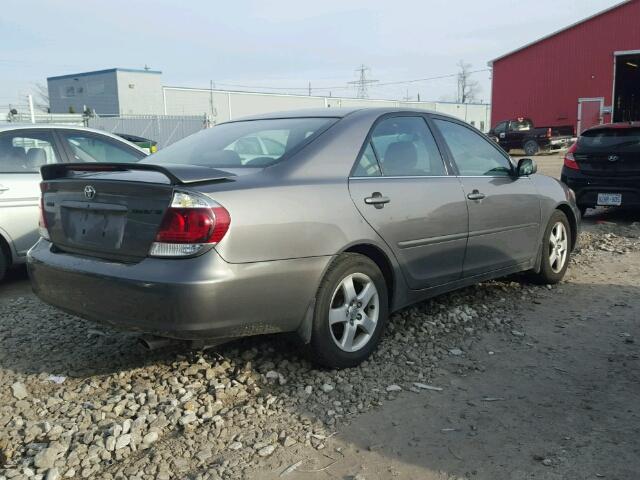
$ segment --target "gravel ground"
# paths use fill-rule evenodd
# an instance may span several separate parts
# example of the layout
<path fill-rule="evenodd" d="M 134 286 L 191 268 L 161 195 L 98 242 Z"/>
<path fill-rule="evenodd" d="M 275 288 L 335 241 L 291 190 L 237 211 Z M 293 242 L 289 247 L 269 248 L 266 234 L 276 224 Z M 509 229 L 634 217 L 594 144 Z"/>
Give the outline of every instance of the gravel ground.
<path fill-rule="evenodd" d="M 135 336 L 89 324 L 44 305 L 31 295 L 0 297 L 0 478 L 127 478 L 131 479 L 206 478 L 248 478 L 264 463 L 298 447 L 322 452 L 334 434 L 359 416 L 395 399 L 400 391 L 429 389 L 443 360 L 464 356 L 485 332 L 506 332 L 519 337 L 517 322 L 524 305 L 540 302 L 551 287 L 529 285 L 516 277 L 502 281 L 489 282 L 425 302 L 394 314 L 378 351 L 360 367 L 341 371 L 317 370 L 297 354 L 295 346 L 283 337 L 244 339 L 208 352 L 161 351 L 149 353 L 138 347 Z M 636 255 L 640 248 L 640 224 L 621 226 L 601 224 L 583 233 L 571 269 L 585 268 L 603 255 Z"/>

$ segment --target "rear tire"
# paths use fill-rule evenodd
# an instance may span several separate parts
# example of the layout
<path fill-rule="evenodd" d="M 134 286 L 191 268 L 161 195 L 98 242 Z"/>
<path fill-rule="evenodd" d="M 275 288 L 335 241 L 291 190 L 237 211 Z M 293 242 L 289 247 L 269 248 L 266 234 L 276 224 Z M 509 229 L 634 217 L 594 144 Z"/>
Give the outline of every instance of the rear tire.
<path fill-rule="evenodd" d="M 317 293 L 313 319 L 311 340 L 308 346 L 308 352 L 315 363 L 332 368 L 341 368 L 354 367 L 369 357 L 380 341 L 388 316 L 388 292 L 384 276 L 376 264 L 366 256 L 353 253 L 347 253 L 339 256 L 333 261 L 321 282 Z"/>
<path fill-rule="evenodd" d="M 523 148 L 524 151 L 526 155 L 531 156 L 532 156 L 536 155 L 539 151 L 539 145 L 533 140 L 529 140 L 524 143 Z"/>
<path fill-rule="evenodd" d="M 571 246 L 571 228 L 568 220 L 566 216 L 562 211 L 556 210 L 551 216 L 543 237 L 541 249 L 541 260 L 540 271 L 531 273 L 531 280 L 536 283 L 543 284 L 555 284 L 562 280 L 567 270 L 570 258 Z"/>
<path fill-rule="evenodd" d="M 2 247 L 2 245 L 0 245 L 0 280 L 1 282 L 4 278 L 9 267 L 10 263 L 6 253 Z"/>

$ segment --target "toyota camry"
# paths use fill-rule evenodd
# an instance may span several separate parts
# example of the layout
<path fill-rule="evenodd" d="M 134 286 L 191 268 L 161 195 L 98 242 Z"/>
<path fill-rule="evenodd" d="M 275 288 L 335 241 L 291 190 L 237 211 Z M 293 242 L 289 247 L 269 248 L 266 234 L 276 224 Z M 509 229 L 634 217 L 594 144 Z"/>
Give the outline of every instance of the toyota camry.
<path fill-rule="evenodd" d="M 516 164 L 495 142 L 459 119 L 433 112 L 389 109 L 328 109 L 266 115 L 228 122 L 193 135 L 137 163 L 50 164 L 42 167 L 40 239 L 27 255 L 34 291 L 46 302 L 85 319 L 164 338 L 217 341 L 257 334 L 295 331 L 317 363 L 336 368 L 354 366 L 368 357 L 381 339 L 390 312 L 441 293 L 524 270 L 536 282 L 555 283 L 563 279 L 577 235 L 580 216 L 571 190 L 555 179 L 537 174 L 534 161 L 523 158 Z"/>

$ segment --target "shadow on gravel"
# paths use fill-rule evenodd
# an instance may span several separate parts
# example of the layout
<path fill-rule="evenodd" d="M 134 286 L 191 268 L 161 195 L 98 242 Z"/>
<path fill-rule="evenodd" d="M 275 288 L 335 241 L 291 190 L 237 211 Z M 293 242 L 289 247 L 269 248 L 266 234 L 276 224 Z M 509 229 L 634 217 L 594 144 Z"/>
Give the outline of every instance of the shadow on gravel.
<path fill-rule="evenodd" d="M 431 480 L 458 478 L 523 480 L 533 478 L 575 480 L 590 478 L 635 478 L 640 470 L 640 452 L 637 439 L 640 432 L 640 326 L 636 319 L 640 308 L 640 287 L 610 283 L 583 283 L 579 279 L 561 286 L 564 299 L 557 293 L 547 301 L 542 297 L 518 318 L 514 327 L 523 332 L 521 337 L 508 331 L 478 337 L 474 348 L 460 357 L 450 356 L 441 362 L 432 383 L 445 389 L 441 392 L 405 392 L 390 394 L 383 408 L 363 415 L 346 428 L 340 428 L 334 448 L 340 446 L 343 455 L 330 473 L 339 479 L 360 472 L 368 479 L 399 478 L 421 478 Z M 273 465 L 273 474 L 258 477 L 267 480 L 276 479 L 282 469 Z M 323 472 L 299 477 L 311 480 L 327 478 Z M 311 453 L 317 464 L 327 463 L 321 452 Z"/>
<path fill-rule="evenodd" d="M 583 219 L 583 227 L 587 228 L 592 224 L 597 224 L 601 222 L 611 222 L 622 225 L 629 224 L 640 221 L 640 209 L 609 208 L 605 207 L 598 207 L 594 209 L 588 209 Z"/>

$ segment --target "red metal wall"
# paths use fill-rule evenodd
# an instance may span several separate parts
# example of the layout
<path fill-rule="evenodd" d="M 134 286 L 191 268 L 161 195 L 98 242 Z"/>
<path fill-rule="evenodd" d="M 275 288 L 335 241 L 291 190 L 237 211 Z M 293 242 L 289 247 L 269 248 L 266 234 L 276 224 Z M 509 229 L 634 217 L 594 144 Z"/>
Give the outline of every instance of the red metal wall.
<path fill-rule="evenodd" d="M 613 84 L 614 51 L 640 50 L 640 0 L 633 0 L 627 3 L 504 58 L 494 62 L 492 88 L 492 127 L 499 121 L 520 116 L 530 117 L 538 125 L 577 125 L 578 98 L 589 97 L 605 97 L 605 105 L 611 105 Z M 610 121 L 608 114 L 604 121 Z"/>

